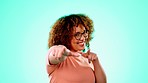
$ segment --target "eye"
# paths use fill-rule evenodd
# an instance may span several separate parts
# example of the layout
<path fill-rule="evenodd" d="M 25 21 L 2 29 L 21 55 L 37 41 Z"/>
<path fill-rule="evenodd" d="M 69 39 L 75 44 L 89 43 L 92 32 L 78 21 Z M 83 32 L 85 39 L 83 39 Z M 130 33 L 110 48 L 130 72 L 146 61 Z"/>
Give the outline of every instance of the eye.
<path fill-rule="evenodd" d="M 80 36 L 81 34 L 82 33 L 78 32 L 74 35 L 76 36 Z"/>
<path fill-rule="evenodd" d="M 88 33 L 88 30 L 85 30 L 85 33 Z"/>
<path fill-rule="evenodd" d="M 81 34 L 87 34 L 89 32 L 86 30 Z"/>

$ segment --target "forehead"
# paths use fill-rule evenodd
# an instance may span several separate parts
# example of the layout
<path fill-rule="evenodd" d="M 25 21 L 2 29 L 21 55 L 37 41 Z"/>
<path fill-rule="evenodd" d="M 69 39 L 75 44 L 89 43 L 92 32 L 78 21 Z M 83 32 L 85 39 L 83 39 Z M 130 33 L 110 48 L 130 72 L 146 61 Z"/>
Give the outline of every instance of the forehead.
<path fill-rule="evenodd" d="M 84 26 L 83 25 L 79 25 L 74 27 L 74 32 L 84 32 L 84 30 L 86 30 Z"/>

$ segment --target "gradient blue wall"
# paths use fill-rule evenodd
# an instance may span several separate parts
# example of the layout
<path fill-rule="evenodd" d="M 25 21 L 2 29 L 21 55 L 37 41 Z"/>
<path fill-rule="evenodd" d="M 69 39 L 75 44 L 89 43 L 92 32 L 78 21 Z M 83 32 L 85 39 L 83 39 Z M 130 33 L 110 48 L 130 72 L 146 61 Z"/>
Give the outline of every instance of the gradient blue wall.
<path fill-rule="evenodd" d="M 48 83 L 48 77 L 46 72 L 45 63 L 45 58 L 47 50 L 47 45 L 48 33 L 52 24 L 60 17 L 64 15 L 68 15 L 74 13 L 83 13 L 88 15 L 94 22 L 94 26 L 95 30 L 94 35 L 93 33 L 94 38 L 91 42 L 91 50 L 97 53 L 101 63 L 107 75 L 108 83 L 148 83 L 148 70 L 148 37 L 148 1 L 140 0 L 106 0 L 48 0 L 1 0 L 0 3 L 0 83 Z"/>

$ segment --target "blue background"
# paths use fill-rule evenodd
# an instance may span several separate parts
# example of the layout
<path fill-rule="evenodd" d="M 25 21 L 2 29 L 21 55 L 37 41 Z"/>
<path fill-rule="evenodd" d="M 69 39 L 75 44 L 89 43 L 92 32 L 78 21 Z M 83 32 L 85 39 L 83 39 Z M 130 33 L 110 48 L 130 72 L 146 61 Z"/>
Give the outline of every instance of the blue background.
<path fill-rule="evenodd" d="M 0 83 L 48 83 L 49 80 L 46 71 L 45 62 L 45 58 L 48 48 L 47 46 L 48 34 L 52 25 L 59 17 L 75 13 L 82 13 L 87 15 L 94 21 L 94 25 L 95 31 L 93 35 L 94 39 L 91 42 L 91 51 L 97 53 L 101 63 L 107 76 L 108 83 L 148 83 L 148 63 L 148 17 L 148 1 L 144 0 L 1 0 L 0 3 Z"/>

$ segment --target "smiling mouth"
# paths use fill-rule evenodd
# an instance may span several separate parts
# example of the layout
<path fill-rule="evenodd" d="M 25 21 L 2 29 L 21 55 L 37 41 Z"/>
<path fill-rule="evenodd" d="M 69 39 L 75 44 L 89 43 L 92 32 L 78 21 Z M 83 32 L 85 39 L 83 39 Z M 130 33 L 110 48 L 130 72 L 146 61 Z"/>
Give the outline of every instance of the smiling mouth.
<path fill-rule="evenodd" d="M 81 46 L 84 46 L 84 42 L 78 42 L 77 44 Z"/>

